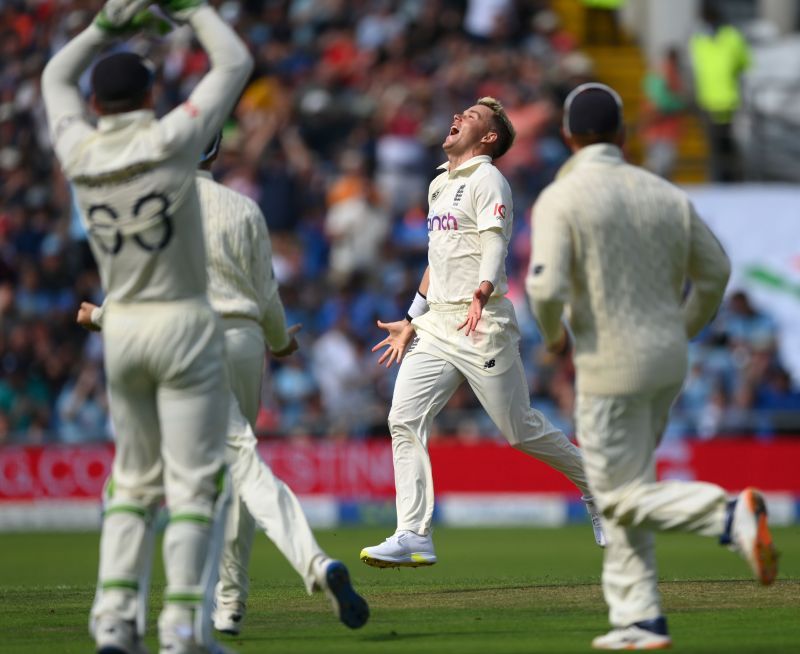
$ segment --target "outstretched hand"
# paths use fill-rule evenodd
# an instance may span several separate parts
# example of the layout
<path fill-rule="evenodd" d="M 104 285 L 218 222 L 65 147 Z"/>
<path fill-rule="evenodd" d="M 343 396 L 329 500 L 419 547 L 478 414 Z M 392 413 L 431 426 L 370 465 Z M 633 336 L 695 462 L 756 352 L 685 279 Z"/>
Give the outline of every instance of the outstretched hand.
<path fill-rule="evenodd" d="M 482 310 L 489 298 L 493 289 L 489 282 L 482 282 L 481 286 L 474 291 L 465 321 L 457 327 L 458 331 L 466 327 L 465 332 L 466 337 L 475 331 L 482 315 Z M 489 293 L 485 292 L 484 285 L 488 285 Z"/>
<path fill-rule="evenodd" d="M 92 303 L 83 301 L 81 304 L 76 317 L 77 324 L 90 331 L 100 331 L 101 329 L 99 325 L 95 324 L 92 320 L 92 313 L 98 306 Z"/>
<path fill-rule="evenodd" d="M 377 327 L 384 329 L 388 332 L 388 336 L 372 348 L 372 352 L 376 352 L 382 348 L 386 347 L 378 361 L 379 365 L 385 364 L 388 369 L 395 362 L 399 364 L 409 344 L 415 335 L 415 331 L 410 322 L 403 320 L 387 323 L 377 320 Z"/>
<path fill-rule="evenodd" d="M 299 345 L 295 337 L 295 336 L 302 328 L 302 324 L 295 324 L 287 328 L 287 335 L 290 337 L 289 344 L 281 350 L 273 350 L 271 353 L 274 357 L 279 358 L 287 357 L 299 349 Z"/>

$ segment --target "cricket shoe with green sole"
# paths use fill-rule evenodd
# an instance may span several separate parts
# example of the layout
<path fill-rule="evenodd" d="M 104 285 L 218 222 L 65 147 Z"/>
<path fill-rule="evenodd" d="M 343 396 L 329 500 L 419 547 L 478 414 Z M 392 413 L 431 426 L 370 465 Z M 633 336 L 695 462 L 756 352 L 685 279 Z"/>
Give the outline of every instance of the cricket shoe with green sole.
<path fill-rule="evenodd" d="M 381 568 L 418 567 L 434 565 L 437 561 L 430 533 L 423 536 L 411 531 L 403 530 L 397 532 L 378 545 L 363 548 L 360 554 L 360 559 L 369 566 Z"/>

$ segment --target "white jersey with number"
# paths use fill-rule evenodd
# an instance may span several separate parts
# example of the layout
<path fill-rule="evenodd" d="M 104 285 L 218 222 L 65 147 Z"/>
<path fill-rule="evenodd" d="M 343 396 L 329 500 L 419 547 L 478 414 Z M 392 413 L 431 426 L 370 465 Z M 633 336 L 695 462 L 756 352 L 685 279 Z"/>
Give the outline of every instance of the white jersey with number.
<path fill-rule="evenodd" d="M 487 154 L 471 158 L 450 172 L 447 163 L 440 167 L 445 170 L 431 182 L 429 189 L 429 211 L 428 215 L 430 283 L 427 298 L 430 304 L 469 303 L 475 290 L 480 285 L 479 273 L 481 258 L 480 232 L 491 229 L 501 230 L 507 244 L 511 235 L 513 212 L 512 194 L 509 184 Z M 508 289 L 506 274 L 503 270 L 492 296 L 504 296 Z"/>
<path fill-rule="evenodd" d="M 96 128 L 85 119 L 82 99 L 74 82 L 109 38 L 93 24 L 68 44 L 49 65 L 42 79 L 43 94 L 56 152 L 67 178 L 71 181 L 109 302 L 171 301 L 205 296 L 206 287 L 205 257 L 201 213 L 195 186 L 195 171 L 199 157 L 233 107 L 252 66 L 245 47 L 210 8 L 197 9 L 189 22 L 211 57 L 212 67 L 184 103 L 159 120 L 149 109 L 101 117 Z"/>

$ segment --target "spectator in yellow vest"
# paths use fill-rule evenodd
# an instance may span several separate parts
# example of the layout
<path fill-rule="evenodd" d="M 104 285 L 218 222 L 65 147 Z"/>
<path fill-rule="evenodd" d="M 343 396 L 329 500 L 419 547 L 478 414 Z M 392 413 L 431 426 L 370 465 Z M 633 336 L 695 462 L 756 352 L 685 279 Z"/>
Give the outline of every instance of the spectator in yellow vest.
<path fill-rule="evenodd" d="M 678 142 L 680 138 L 682 117 L 687 107 L 686 96 L 681 70 L 678 48 L 670 47 L 658 65 L 647 73 L 643 82 L 644 100 L 641 117 L 640 132 L 646 150 L 644 167 L 659 176 L 670 179 L 674 170 L 677 159 Z"/>
<path fill-rule="evenodd" d="M 731 128 L 733 116 L 740 105 L 739 81 L 742 74 L 750 65 L 750 55 L 748 46 L 741 33 L 733 25 L 725 24 L 716 4 L 708 1 L 703 4 L 702 16 L 704 29 L 692 37 L 689 45 L 697 105 L 707 116 L 707 131 L 711 153 L 710 174 L 713 181 L 729 182 L 739 180 L 741 175 L 738 155 Z"/>

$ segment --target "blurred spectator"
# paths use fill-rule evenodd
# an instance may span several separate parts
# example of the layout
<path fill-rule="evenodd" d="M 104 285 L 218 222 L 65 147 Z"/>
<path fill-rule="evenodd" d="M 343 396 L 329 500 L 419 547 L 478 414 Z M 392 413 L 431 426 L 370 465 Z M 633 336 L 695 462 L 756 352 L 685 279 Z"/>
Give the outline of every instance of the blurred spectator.
<path fill-rule="evenodd" d="M 8 425 L 6 431 L 14 441 L 40 443 L 45 439 L 51 412 L 50 408 L 51 396 L 45 382 L 37 372 L 28 367 L 27 362 L 18 358 L 15 354 L 9 352 L 3 358 L 3 377 L 0 381 L 0 413 L 6 417 Z"/>
<path fill-rule="evenodd" d="M 512 20 L 513 0 L 467 0 L 467 8 L 464 20 L 464 28 L 468 34 L 478 39 L 487 40 L 507 34 Z"/>
<path fill-rule="evenodd" d="M 720 327 L 727 335 L 733 348 L 744 347 L 753 349 L 774 350 L 777 342 L 777 328 L 773 318 L 757 311 L 752 305 L 748 296 L 742 291 L 736 291 L 730 295 L 723 313 L 720 317 Z"/>
<path fill-rule="evenodd" d="M 355 272 L 375 270 L 380 246 L 389 230 L 389 218 L 371 181 L 367 175 L 363 158 L 357 151 L 349 150 L 342 155 L 341 164 L 342 175 L 331 185 L 328 194 L 328 211 L 325 221 L 325 231 L 330 243 L 330 271 L 333 282 L 339 286 L 345 284 Z"/>
<path fill-rule="evenodd" d="M 646 152 L 644 166 L 652 172 L 667 179 L 671 178 L 677 158 L 677 149 L 680 136 L 682 115 L 686 109 L 685 90 L 681 74 L 678 48 L 670 47 L 657 67 L 646 74 L 644 81 L 645 105 L 643 109 L 641 132 Z"/>
<path fill-rule="evenodd" d="M 102 370 L 94 363 L 85 363 L 81 368 L 76 379 L 67 383 L 62 390 L 56 402 L 56 409 L 58 421 L 58 436 L 60 441 L 66 443 L 80 443 L 108 439 L 107 425 L 108 421 L 107 402 L 102 376 Z"/>
<path fill-rule="evenodd" d="M 402 317 L 427 262 L 427 189 L 443 156 L 440 146 L 455 114 L 484 94 L 496 95 L 508 108 L 518 129 L 518 141 L 502 162 L 513 189 L 517 211 L 509 259 L 510 294 L 520 311 L 523 357 L 536 404 L 568 432 L 573 398 L 571 362 L 542 356 L 539 337 L 519 289 L 529 257 L 528 207 L 569 155 L 559 137 L 560 104 L 574 85 L 594 79 L 593 60 L 579 51 L 546 0 L 293 0 L 278 2 L 212 0 L 248 43 L 257 67 L 226 130 L 218 167 L 220 180 L 251 196 L 261 206 L 273 236 L 274 268 L 290 323 L 303 322 L 303 353 L 290 361 L 271 364 L 274 395 L 259 414 L 258 433 L 287 437 L 365 436 L 385 433 L 395 371 L 379 370 L 370 349 L 379 338 L 374 322 L 377 315 Z M 48 57 L 91 21 L 93 8 L 81 0 L 30 2 L 0 0 L 0 385 L 0 442 L 84 441 L 109 437 L 101 371 L 102 339 L 74 325 L 78 301 L 103 302 L 98 276 L 67 187 L 53 159 L 39 97 L 39 78 Z M 677 409 L 684 432 L 723 433 L 751 414 L 794 404 L 797 393 L 779 373 L 775 322 L 735 295 L 696 349 L 695 372 Z M 142 49 L 157 64 L 161 114 L 184 99 L 208 63 L 187 30 L 178 30 L 166 40 L 147 41 L 141 36 L 119 47 Z M 439 435 L 491 436 L 497 431 L 465 389 L 442 414 Z M 673 72 L 661 71 L 661 90 L 677 91 Z M 784 429 L 774 420 L 765 429 Z M 604 42 L 616 38 L 606 29 Z"/>
<path fill-rule="evenodd" d="M 730 182 L 741 179 L 741 167 L 732 131 L 732 120 L 740 104 L 740 76 L 750 65 L 750 55 L 748 46 L 741 33 L 733 26 L 725 23 L 718 4 L 713 0 L 704 0 L 701 15 L 703 23 L 701 31 L 692 36 L 689 44 L 697 105 L 705 113 L 708 139 L 711 151 L 710 166 L 710 176 L 713 181 Z"/>
<path fill-rule="evenodd" d="M 619 23 L 618 10 L 624 5 L 624 0 L 581 0 L 586 9 L 585 20 L 585 40 L 588 45 L 618 45 L 622 43 L 622 38 Z"/>

